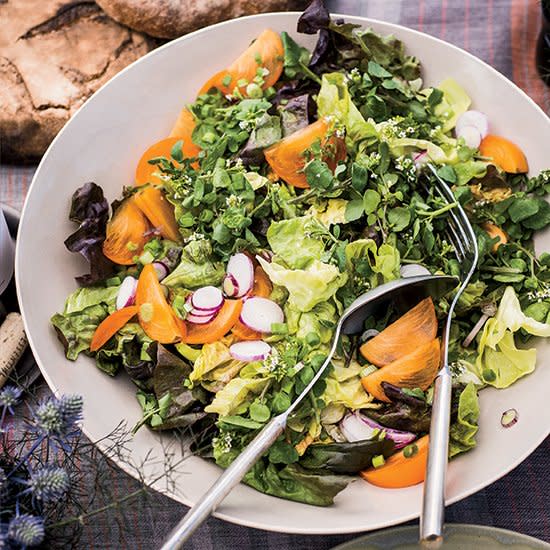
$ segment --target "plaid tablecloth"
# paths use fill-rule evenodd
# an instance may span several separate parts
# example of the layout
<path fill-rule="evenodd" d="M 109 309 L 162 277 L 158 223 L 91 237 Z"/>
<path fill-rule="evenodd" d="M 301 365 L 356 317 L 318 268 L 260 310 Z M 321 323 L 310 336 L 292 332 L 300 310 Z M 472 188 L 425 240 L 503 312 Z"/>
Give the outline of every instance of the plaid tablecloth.
<path fill-rule="evenodd" d="M 535 43 L 540 23 L 540 0 L 334 0 L 328 3 L 333 12 L 361 15 L 402 24 L 444 39 L 466 49 L 495 67 L 525 90 L 546 112 L 550 112 L 550 91 L 538 78 L 534 62 Z M 550 437 L 532 455 L 512 472 L 489 487 L 447 509 L 447 521 L 490 525 L 514 530 L 550 541 Z M 79 548 L 115 548 L 150 549 L 157 547 L 170 529 L 186 511 L 185 507 L 161 495 L 155 495 L 151 499 L 137 503 L 123 522 L 115 521 L 113 516 L 97 518 L 92 527 L 85 529 Z M 351 539 L 355 536 L 302 536 L 273 533 L 238 526 L 211 518 L 194 536 L 188 547 L 198 550 L 223 549 L 264 549 L 285 550 L 293 548 L 323 550 Z M 0 200 L 17 208 L 21 207 L 35 168 L 0 165 Z M 119 495 L 135 490 L 138 483 L 119 470 L 113 470 L 111 482 Z M 152 510 L 156 522 L 149 522 Z"/>

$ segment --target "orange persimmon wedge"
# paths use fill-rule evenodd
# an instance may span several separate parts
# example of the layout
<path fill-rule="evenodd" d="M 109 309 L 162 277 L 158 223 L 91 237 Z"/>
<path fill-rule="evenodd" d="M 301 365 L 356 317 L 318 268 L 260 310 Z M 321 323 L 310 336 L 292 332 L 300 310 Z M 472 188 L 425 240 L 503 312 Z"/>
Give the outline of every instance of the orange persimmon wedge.
<path fill-rule="evenodd" d="M 252 296 L 259 297 L 268 298 L 271 294 L 273 288 L 271 282 L 269 278 L 261 266 L 256 266 L 254 273 L 254 283 L 252 291 Z"/>
<path fill-rule="evenodd" d="M 90 346 L 90 351 L 94 352 L 101 348 L 106 343 L 133 317 L 138 313 L 138 306 L 128 306 L 112 313 L 101 322 L 96 329 L 93 335 Z"/>
<path fill-rule="evenodd" d="M 139 208 L 135 205 L 133 197 L 129 197 L 120 205 L 107 225 L 106 230 L 106 238 L 102 246 L 104 255 L 115 263 L 122 265 L 129 265 L 134 264 L 134 257 L 140 254 L 145 244 L 151 237 L 150 231 L 151 227 L 148 220 Z"/>
<path fill-rule="evenodd" d="M 408 354 L 418 347 L 431 341 L 436 337 L 438 324 L 432 299 L 428 297 L 387 327 L 379 334 L 361 346 L 360 353 L 371 363 L 380 367 L 388 364 Z"/>
<path fill-rule="evenodd" d="M 158 188 L 152 187 L 147 187 L 136 192 L 134 196 L 134 203 L 146 217 L 153 226 L 159 231 L 163 238 L 178 241 L 180 237 L 178 226 L 175 218 L 173 205 L 168 202 L 164 195 Z"/>
<path fill-rule="evenodd" d="M 526 157 L 520 148 L 515 144 L 509 140 L 500 136 L 488 134 L 481 142 L 479 149 L 481 155 L 492 159 L 496 165 L 506 172 L 511 173 L 524 173 L 528 172 L 528 165 Z"/>
<path fill-rule="evenodd" d="M 496 252 L 501 245 L 508 243 L 508 237 L 506 233 L 502 229 L 496 225 L 490 222 L 487 222 L 482 225 L 482 227 L 491 239 L 498 238 L 499 240 L 493 244 L 492 249 L 493 252 Z"/>
<path fill-rule="evenodd" d="M 322 147 L 331 151 L 323 159 L 333 172 L 338 162 L 346 158 L 346 151 L 343 139 L 332 136 L 328 138 L 329 124 L 326 118 L 322 118 L 285 138 L 264 150 L 266 160 L 274 172 L 283 180 L 290 185 L 300 188 L 309 188 L 304 171 L 306 160 L 304 153 L 318 140 Z"/>
<path fill-rule="evenodd" d="M 163 184 L 162 180 L 156 175 L 160 170 L 157 165 L 149 163 L 150 160 L 159 157 L 171 158 L 171 152 L 174 145 L 179 141 L 184 140 L 184 144 L 182 148 L 184 152 L 184 156 L 187 156 L 185 152 L 185 141 L 183 137 L 179 136 L 175 136 L 166 138 L 155 143 L 146 150 L 141 157 L 136 168 L 135 179 L 135 185 L 140 186 L 148 183 L 157 184 Z"/>
<path fill-rule="evenodd" d="M 136 294 L 136 304 L 139 308 L 138 313 L 140 325 L 148 336 L 152 339 L 160 343 L 165 344 L 179 342 L 185 337 L 186 331 L 185 323 L 177 317 L 175 312 L 166 299 L 162 288 L 158 280 L 156 272 L 152 264 L 148 264 L 143 269 L 139 277 Z"/>
<path fill-rule="evenodd" d="M 385 381 L 401 388 L 420 388 L 425 391 L 432 383 L 438 373 L 440 361 L 440 346 L 438 338 L 414 348 L 411 353 L 383 367 L 361 379 L 364 389 L 378 400 L 387 402 L 391 401 L 386 396 L 382 387 L 381 383 Z"/>
<path fill-rule="evenodd" d="M 238 322 L 243 303 L 241 299 L 234 300 L 226 299 L 223 305 L 213 320 L 206 324 L 197 324 L 187 323 L 187 335 L 183 341 L 188 344 L 201 344 L 212 343 L 224 337 L 234 326 Z"/>
<path fill-rule="evenodd" d="M 252 43 L 230 66 L 212 76 L 201 88 L 198 95 L 206 93 L 212 88 L 216 88 L 224 94 L 230 94 L 238 84 L 239 80 L 244 80 L 248 83 L 252 83 L 257 74 L 258 68 L 265 68 L 268 72 L 264 77 L 263 90 L 275 85 L 282 73 L 284 64 L 284 50 L 280 34 L 270 29 L 265 29 Z M 247 86 L 241 86 L 241 90 L 244 94 Z"/>
<path fill-rule="evenodd" d="M 232 334 L 235 336 L 238 341 L 249 340 L 262 340 L 262 333 L 251 329 L 238 320 L 231 330 Z"/>
<path fill-rule="evenodd" d="M 427 434 L 410 445 L 416 445 L 417 451 L 411 457 L 406 457 L 404 449 L 388 458 L 382 466 L 375 468 L 374 467 L 360 472 L 361 477 L 371 484 L 384 488 L 402 488 L 415 485 L 424 481 L 426 468 L 429 444 L 429 437 Z"/>

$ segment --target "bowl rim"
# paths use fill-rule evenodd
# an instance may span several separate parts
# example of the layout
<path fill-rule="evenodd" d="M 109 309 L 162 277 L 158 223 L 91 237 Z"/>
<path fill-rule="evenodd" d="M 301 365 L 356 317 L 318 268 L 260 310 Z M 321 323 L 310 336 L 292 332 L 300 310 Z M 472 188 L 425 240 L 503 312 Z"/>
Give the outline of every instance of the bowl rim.
<path fill-rule="evenodd" d="M 242 20 L 268 20 L 282 16 L 293 16 L 297 19 L 303 12 L 297 11 L 271 12 L 245 16 L 220 22 L 197 30 L 173 40 L 151 51 L 128 65 L 94 92 L 75 112 L 65 124 L 47 148 L 34 174 L 23 205 L 20 220 L 20 228 L 26 222 L 29 200 L 33 190 L 39 179 L 45 162 L 58 141 L 66 130 L 69 124 L 94 97 L 139 63 L 160 54 L 169 48 L 180 47 L 181 43 L 221 27 L 228 27 Z M 533 107 L 544 120 L 550 130 L 550 119 L 539 105 L 522 89 L 499 71 L 478 57 L 458 46 L 424 32 L 399 24 L 358 15 L 335 13 L 331 13 L 331 17 L 340 18 L 352 18 L 366 27 L 380 25 L 389 28 L 391 34 L 401 29 L 423 39 L 428 38 L 438 44 L 452 49 L 489 70 L 495 78 L 514 88 L 516 92 Z M 420 511 L 410 513 L 397 519 L 390 519 L 370 528 L 360 525 L 342 528 L 336 527 L 318 527 L 314 530 L 306 527 L 287 528 L 236 517 L 222 511 L 214 511 L 212 516 L 239 525 L 268 531 L 312 535 L 348 534 L 368 530 L 373 530 L 400 524 L 420 517 Z M 43 376 L 54 395 L 59 396 L 61 390 L 54 384 L 40 358 L 32 335 L 28 329 L 26 310 L 23 306 L 21 286 L 21 253 L 18 239 L 16 243 L 15 270 L 17 293 L 17 298 L 21 308 L 21 312 L 30 347 Z M 504 472 L 499 472 L 486 478 L 482 484 L 462 490 L 455 495 L 445 499 L 446 506 L 466 498 L 487 487 L 513 470 L 527 458 L 550 434 L 550 426 L 548 426 L 546 434 L 532 443 Z M 184 495 L 174 495 L 149 486 L 172 499 L 189 506 L 195 504 Z M 129 475 L 137 479 L 137 474 L 127 465 L 117 463 L 117 466 Z M 82 432 L 91 440 L 84 426 Z M 103 451 L 101 443 L 97 447 Z"/>

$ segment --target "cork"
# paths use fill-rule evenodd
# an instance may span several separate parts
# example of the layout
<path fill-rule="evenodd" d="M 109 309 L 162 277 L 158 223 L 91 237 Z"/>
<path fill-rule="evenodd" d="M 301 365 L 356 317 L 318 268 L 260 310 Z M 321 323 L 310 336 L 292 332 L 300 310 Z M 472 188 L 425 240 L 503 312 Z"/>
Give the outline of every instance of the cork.
<path fill-rule="evenodd" d="M 7 315 L 4 321 L 0 326 L 0 388 L 3 387 L 6 381 L 9 377 L 13 369 L 21 357 L 27 346 L 27 340 L 21 315 L 13 311 Z"/>

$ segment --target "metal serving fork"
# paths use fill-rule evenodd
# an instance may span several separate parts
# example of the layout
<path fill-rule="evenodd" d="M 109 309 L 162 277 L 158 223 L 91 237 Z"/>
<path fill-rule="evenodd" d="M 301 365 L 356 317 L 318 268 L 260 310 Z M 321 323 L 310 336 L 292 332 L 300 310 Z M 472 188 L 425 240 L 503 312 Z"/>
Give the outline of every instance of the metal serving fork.
<path fill-rule="evenodd" d="M 424 486 L 423 503 L 420 521 L 420 542 L 432 548 L 437 548 L 442 543 L 445 500 L 445 482 L 448 457 L 448 446 L 450 423 L 450 412 L 452 381 L 448 360 L 449 339 L 453 313 L 458 300 L 469 282 L 477 266 L 478 260 L 478 250 L 476 236 L 463 208 L 456 200 L 450 188 L 438 175 L 432 164 L 426 165 L 436 179 L 435 192 L 448 203 L 456 202 L 456 207 L 449 211 L 447 237 L 454 248 L 458 260 L 461 266 L 461 284 L 451 303 L 444 328 L 442 350 L 442 366 L 435 382 L 430 431 L 430 437 L 426 476 Z"/>

